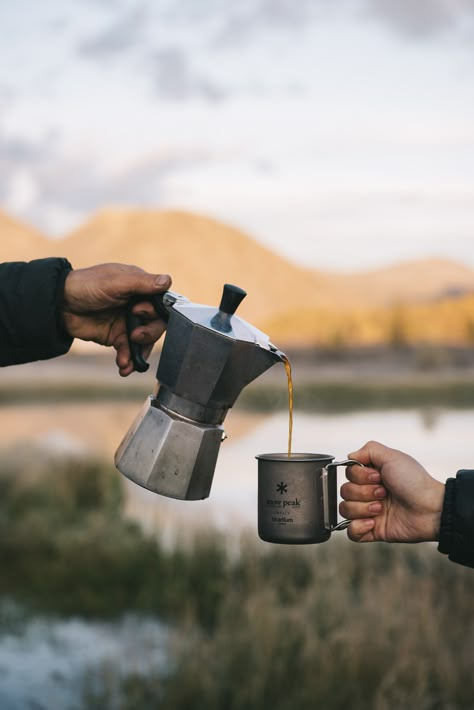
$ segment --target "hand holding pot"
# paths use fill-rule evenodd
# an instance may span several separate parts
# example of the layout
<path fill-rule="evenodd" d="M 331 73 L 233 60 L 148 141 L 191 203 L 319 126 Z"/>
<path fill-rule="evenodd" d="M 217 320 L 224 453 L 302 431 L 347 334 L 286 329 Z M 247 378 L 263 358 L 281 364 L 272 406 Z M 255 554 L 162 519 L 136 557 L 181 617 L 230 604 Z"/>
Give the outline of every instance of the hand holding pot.
<path fill-rule="evenodd" d="M 138 267 L 124 264 L 110 263 L 71 271 L 65 279 L 62 313 L 64 328 L 70 336 L 88 341 L 93 341 L 103 345 L 112 345 L 117 351 L 116 361 L 121 377 L 133 373 L 134 367 L 131 357 L 126 324 L 126 312 L 130 299 L 134 298 L 133 312 L 141 317 L 142 327 L 134 329 L 131 339 L 143 345 L 147 356 L 154 344 L 162 335 L 166 327 L 164 322 L 157 315 L 149 301 L 149 297 L 167 290 L 171 284 L 171 278 L 166 275 L 157 275 L 149 273 Z"/>

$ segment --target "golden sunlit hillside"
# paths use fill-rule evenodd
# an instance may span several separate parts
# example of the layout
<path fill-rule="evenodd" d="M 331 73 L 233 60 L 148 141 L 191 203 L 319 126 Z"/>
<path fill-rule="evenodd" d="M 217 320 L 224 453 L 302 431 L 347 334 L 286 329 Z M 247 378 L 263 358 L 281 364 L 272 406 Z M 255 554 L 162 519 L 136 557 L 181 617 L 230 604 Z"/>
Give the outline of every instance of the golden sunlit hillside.
<path fill-rule="evenodd" d="M 383 345 L 396 346 L 422 344 L 440 344 L 458 346 L 472 345 L 474 341 L 474 293 L 458 297 L 448 297 L 429 302 L 401 303 L 375 307 L 348 306 L 344 309 L 306 308 L 293 315 L 281 314 L 266 322 L 263 327 L 269 332 L 277 333 L 282 343 L 296 347 L 304 347 L 310 344 L 325 347 L 341 347 Z"/>
<path fill-rule="evenodd" d="M 46 256 L 51 247 L 51 242 L 38 231 L 12 218 L 4 212 L 0 210 L 0 251 L 1 261 L 28 261 Z"/>
<path fill-rule="evenodd" d="M 69 258 L 75 267 L 79 267 L 111 260 L 136 264 L 150 271 L 171 273 L 173 280 L 173 289 L 198 302 L 218 305 L 224 283 L 231 282 L 245 289 L 248 294 L 238 312 L 256 324 L 278 312 L 290 310 L 309 300 L 317 303 L 327 301 L 325 294 L 330 282 L 329 276 L 319 275 L 292 264 L 254 241 L 242 232 L 215 220 L 184 212 L 107 209 L 100 212 L 62 242 L 62 253 Z"/>
<path fill-rule="evenodd" d="M 362 300 L 369 305 L 378 304 L 392 304 L 402 302 L 425 301 L 442 296 L 451 292 L 474 291 L 474 271 L 463 264 L 446 259 L 433 258 L 397 264 L 371 271 L 348 274 L 345 278 L 345 285 L 352 290 L 357 300 Z"/>
<path fill-rule="evenodd" d="M 276 343 L 303 346 L 314 345 L 432 342 L 466 343 L 472 341 L 474 325 L 474 270 L 450 260 L 431 259 L 399 264 L 371 271 L 345 274 L 310 270 L 294 264 L 259 244 L 245 233 L 214 219 L 186 212 L 109 208 L 100 211 L 71 234 L 60 240 L 48 240 L 37 232 L 0 213 L 0 228 L 3 260 L 29 259 L 53 255 L 67 256 L 75 268 L 111 261 L 136 264 L 152 272 L 167 272 L 173 276 L 173 289 L 198 302 L 218 305 L 223 283 L 232 282 L 247 290 L 248 295 L 239 309 L 239 314 L 267 332 Z"/>

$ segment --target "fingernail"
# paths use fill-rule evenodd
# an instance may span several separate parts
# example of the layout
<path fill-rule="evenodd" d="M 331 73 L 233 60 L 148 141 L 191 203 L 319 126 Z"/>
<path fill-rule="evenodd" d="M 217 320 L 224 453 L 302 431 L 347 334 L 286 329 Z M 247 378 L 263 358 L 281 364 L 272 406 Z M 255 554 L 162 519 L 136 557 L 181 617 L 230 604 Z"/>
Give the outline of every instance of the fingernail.
<path fill-rule="evenodd" d="M 379 487 L 374 490 L 374 495 L 376 498 L 380 498 L 385 497 L 386 493 L 386 491 L 383 487 Z"/>
<path fill-rule="evenodd" d="M 369 505 L 369 511 L 373 513 L 377 513 L 381 512 L 383 507 L 381 502 L 374 502 Z"/>
<path fill-rule="evenodd" d="M 369 474 L 368 479 L 371 482 L 376 483 L 380 481 L 381 479 L 380 473 L 376 472 L 372 472 L 374 473 Z"/>
<path fill-rule="evenodd" d="M 368 530 L 369 529 L 375 526 L 375 520 L 372 518 L 368 518 L 370 519 L 365 519 L 361 521 L 360 521 L 363 527 Z"/>
<path fill-rule="evenodd" d="M 164 288 L 168 286 L 169 280 L 169 276 L 167 275 L 162 275 L 164 274 L 157 276 L 156 281 L 155 279 L 155 284 L 157 287 Z"/>

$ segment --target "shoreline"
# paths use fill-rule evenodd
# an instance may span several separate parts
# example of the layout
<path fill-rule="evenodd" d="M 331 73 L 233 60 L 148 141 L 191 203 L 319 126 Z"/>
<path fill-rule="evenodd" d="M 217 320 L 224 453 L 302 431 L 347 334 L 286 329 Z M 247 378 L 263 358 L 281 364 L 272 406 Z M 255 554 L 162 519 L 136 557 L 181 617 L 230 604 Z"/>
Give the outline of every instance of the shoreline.
<path fill-rule="evenodd" d="M 425 406 L 449 406 L 457 408 L 474 407 L 474 348 L 378 348 L 361 349 L 288 351 L 293 373 L 295 409 L 310 411 Z M 157 354 L 152 358 L 149 371 L 144 374 L 134 374 L 128 378 L 119 378 L 112 358 L 108 354 L 99 356 L 69 355 L 57 359 L 4 368 L 0 369 L 0 407 L 43 402 L 47 404 L 58 402 L 127 402 L 140 401 L 153 392 L 156 384 Z M 264 412 L 287 407 L 288 395 L 286 374 L 283 367 L 273 367 L 245 388 L 238 399 L 239 408 Z"/>

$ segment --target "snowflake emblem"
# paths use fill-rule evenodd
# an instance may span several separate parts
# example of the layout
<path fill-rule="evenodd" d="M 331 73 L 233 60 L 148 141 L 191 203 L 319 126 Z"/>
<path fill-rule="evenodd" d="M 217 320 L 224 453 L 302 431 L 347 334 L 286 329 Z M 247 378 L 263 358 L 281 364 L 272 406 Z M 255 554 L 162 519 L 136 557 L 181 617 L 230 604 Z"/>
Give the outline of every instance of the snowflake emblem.
<path fill-rule="evenodd" d="M 282 494 L 287 492 L 287 483 L 286 485 L 283 481 L 276 486 L 277 491 L 282 495 Z"/>

